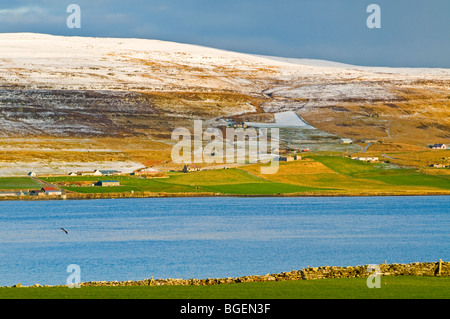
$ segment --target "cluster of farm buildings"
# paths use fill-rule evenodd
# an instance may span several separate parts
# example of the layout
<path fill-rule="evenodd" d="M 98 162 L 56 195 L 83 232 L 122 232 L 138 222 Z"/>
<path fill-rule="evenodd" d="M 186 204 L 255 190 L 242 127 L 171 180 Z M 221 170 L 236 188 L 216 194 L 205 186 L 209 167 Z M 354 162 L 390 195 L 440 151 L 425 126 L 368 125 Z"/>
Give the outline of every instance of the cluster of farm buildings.
<path fill-rule="evenodd" d="M 87 171 L 71 172 L 67 175 L 72 176 L 108 176 L 131 175 L 141 176 L 150 175 L 154 175 L 160 172 L 156 170 L 151 168 L 145 168 L 129 173 L 124 173 L 118 170 L 99 170 Z M 0 192 L 0 197 L 21 196 L 25 196 L 25 195 L 41 197 L 48 196 L 65 196 L 63 191 L 49 185 L 43 187 L 40 189 L 25 191 L 4 191 Z M 90 183 L 94 186 L 107 187 L 120 186 L 120 182 L 116 180 L 100 180 L 94 183 Z M 32 177 L 36 177 L 37 173 L 33 172 L 29 172 L 28 176 Z"/>
<path fill-rule="evenodd" d="M 49 187 L 42 187 L 42 188 L 38 190 L 22 191 L 6 191 L 0 192 L 0 197 L 19 196 L 23 196 L 27 195 L 32 196 L 59 196 L 63 195 L 63 192 L 53 187 L 47 186 Z"/>
<path fill-rule="evenodd" d="M 151 175 L 155 174 L 160 173 L 159 171 L 152 168 L 145 168 L 133 172 L 131 173 L 125 173 L 121 171 L 117 170 L 100 170 L 86 171 L 71 172 L 67 175 L 69 176 L 116 176 L 133 175 L 138 176 Z M 32 177 L 36 177 L 38 173 L 32 172 L 28 172 L 28 176 Z M 56 175 L 51 175 L 54 176 Z"/>

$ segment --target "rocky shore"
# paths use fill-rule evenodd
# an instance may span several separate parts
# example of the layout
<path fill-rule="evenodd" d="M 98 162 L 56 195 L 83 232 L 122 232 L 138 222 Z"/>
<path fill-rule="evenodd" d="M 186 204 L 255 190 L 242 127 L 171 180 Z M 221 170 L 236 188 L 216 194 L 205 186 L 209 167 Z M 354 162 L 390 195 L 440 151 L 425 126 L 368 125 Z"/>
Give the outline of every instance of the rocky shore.
<path fill-rule="evenodd" d="M 375 272 L 367 270 L 369 265 L 363 266 L 357 266 L 339 267 L 333 266 L 311 267 L 281 273 L 261 275 L 253 275 L 241 277 L 218 278 L 196 279 L 154 279 L 154 278 L 135 281 L 102 281 L 84 282 L 80 284 L 82 287 L 97 286 L 171 286 L 178 285 L 182 286 L 197 285 L 197 286 L 249 282 L 283 281 L 294 280 L 311 280 L 331 278 L 346 278 L 367 277 Z M 380 264 L 380 276 L 450 276 L 450 262 L 435 262 L 400 264 Z M 19 284 L 13 287 L 24 287 Z M 35 287 L 43 287 L 36 283 Z"/>

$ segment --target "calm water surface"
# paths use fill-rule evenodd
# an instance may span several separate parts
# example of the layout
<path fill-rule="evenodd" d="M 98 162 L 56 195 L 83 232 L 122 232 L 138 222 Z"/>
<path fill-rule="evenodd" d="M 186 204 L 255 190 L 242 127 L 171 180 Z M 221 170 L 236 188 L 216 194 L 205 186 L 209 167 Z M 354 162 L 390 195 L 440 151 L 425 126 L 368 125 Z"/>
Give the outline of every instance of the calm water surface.
<path fill-rule="evenodd" d="M 450 217 L 449 212 L 450 196 L 425 197 L 266 198 L 168 198 L 44 201 L 0 201 L 0 286 L 17 284 L 32 285 L 36 283 L 53 285 L 66 284 L 67 266 L 74 263 L 81 267 L 81 281 L 114 280 L 139 280 L 147 278 L 189 278 L 228 277 L 289 271 L 309 266 L 335 265 L 340 266 L 382 263 L 404 263 L 423 261 L 449 260 Z M 68 235 L 61 231 L 60 227 L 66 228 Z"/>

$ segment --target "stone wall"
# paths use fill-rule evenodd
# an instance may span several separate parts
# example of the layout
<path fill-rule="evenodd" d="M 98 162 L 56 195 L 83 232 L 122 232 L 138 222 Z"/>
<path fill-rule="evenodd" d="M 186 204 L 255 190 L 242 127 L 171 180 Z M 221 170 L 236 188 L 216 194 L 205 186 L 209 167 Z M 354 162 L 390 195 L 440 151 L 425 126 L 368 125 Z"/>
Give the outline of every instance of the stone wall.
<path fill-rule="evenodd" d="M 362 266 L 336 267 L 334 266 L 312 267 L 275 274 L 257 275 L 232 278 L 184 279 L 148 279 L 137 281 L 115 281 L 109 282 L 105 281 L 97 282 L 86 282 L 81 284 L 81 286 L 141 286 L 186 285 L 208 285 L 232 283 L 249 282 L 281 281 L 290 280 L 309 280 L 331 278 L 343 278 L 368 277 L 373 272 L 367 272 L 368 265 Z M 416 276 L 450 276 L 450 262 L 422 263 L 416 263 L 406 264 L 383 264 L 379 265 L 382 276 L 405 276 L 409 275 Z"/>
<path fill-rule="evenodd" d="M 302 270 L 303 279 L 341 278 L 366 277 L 370 275 L 374 271 L 367 272 L 368 265 L 363 266 L 347 267 L 327 267 L 329 266 L 314 268 L 308 268 Z M 382 276 L 399 276 L 403 275 L 422 276 L 435 276 L 439 275 L 439 262 L 435 263 L 422 263 L 400 264 L 383 264 L 379 265 Z M 442 262 L 440 276 L 450 276 L 450 263 L 446 262 Z"/>

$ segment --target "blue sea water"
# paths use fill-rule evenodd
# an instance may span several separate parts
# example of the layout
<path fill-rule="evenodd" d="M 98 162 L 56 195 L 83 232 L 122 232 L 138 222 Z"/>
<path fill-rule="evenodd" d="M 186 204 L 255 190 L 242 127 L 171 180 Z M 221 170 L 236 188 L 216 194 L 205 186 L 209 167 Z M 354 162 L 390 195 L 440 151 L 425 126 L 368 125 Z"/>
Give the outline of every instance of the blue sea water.
<path fill-rule="evenodd" d="M 383 197 L 215 198 L 159 198 L 46 201 L 0 201 L 0 286 L 44 284 L 53 285 L 66 284 L 68 264 L 80 265 L 81 281 L 141 280 L 148 278 L 218 278 L 283 272 L 310 266 L 342 266 L 387 263 L 404 263 L 449 260 L 450 214 L 450 196 L 436 196 L 400 197 Z M 67 230 L 68 234 L 62 232 L 61 227 Z"/>

